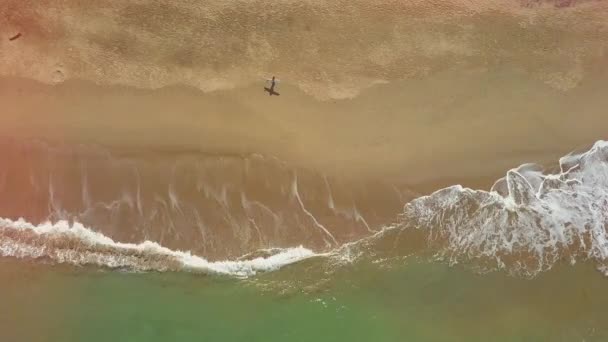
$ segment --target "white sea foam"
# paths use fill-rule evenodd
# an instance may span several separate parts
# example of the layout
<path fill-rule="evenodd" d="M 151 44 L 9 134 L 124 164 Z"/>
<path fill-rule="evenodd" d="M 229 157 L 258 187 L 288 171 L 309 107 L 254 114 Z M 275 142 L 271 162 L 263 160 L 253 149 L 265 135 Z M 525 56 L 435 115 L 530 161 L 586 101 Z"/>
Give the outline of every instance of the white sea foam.
<path fill-rule="evenodd" d="M 503 269 L 523 275 L 534 275 L 553 266 L 557 261 L 575 262 L 579 260 L 594 259 L 601 265 L 608 259 L 608 142 L 599 141 L 586 153 L 565 156 L 559 160 L 561 171 L 556 174 L 545 174 L 529 164 L 510 170 L 504 178 L 496 182 L 491 191 L 474 190 L 455 185 L 416 199 L 406 205 L 398 229 L 405 231 L 414 228 L 428 231 L 429 246 L 438 251 L 438 255 L 453 263 L 464 262 L 471 263 L 483 269 Z"/>
<path fill-rule="evenodd" d="M 153 271 L 185 270 L 195 272 L 244 277 L 252 276 L 259 272 L 267 272 L 276 270 L 284 266 L 315 256 L 312 251 L 302 247 L 279 249 L 274 250 L 274 255 L 247 260 L 211 262 L 188 252 L 171 250 L 149 240 L 138 244 L 116 242 L 100 233 L 91 230 L 78 223 L 70 224 L 64 221 L 34 225 L 21 219 L 16 221 L 0 217 L 0 255 L 21 258 L 45 258 L 60 263 L 79 265 L 94 265 L 113 268 L 126 268 L 134 270 Z"/>

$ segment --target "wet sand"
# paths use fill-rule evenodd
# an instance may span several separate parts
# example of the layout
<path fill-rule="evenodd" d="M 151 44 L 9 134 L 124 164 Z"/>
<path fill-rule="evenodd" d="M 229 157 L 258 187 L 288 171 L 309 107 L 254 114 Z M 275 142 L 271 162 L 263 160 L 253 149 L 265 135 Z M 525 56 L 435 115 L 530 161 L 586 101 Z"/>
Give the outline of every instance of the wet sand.
<path fill-rule="evenodd" d="M 261 86 L 206 94 L 193 89 L 176 88 L 151 90 L 94 86 L 85 82 L 70 82 L 52 87 L 23 80 L 3 79 L 0 85 L 3 104 L 2 131 L 4 136 L 26 137 L 72 143 L 92 143 L 113 147 L 126 154 L 138 149 L 159 153 L 198 153 L 214 155 L 240 155 L 259 154 L 278 158 L 294 166 L 309 168 L 340 178 L 386 179 L 415 184 L 443 179 L 462 179 L 503 175 L 505 170 L 525 162 L 551 162 L 568 152 L 586 146 L 603 137 L 607 125 L 603 115 L 608 101 L 603 94 L 607 70 L 599 70 L 571 92 L 561 92 L 532 79 L 524 73 L 505 70 L 489 70 L 481 72 L 449 72 L 425 79 L 376 86 L 354 99 L 320 102 L 288 85 L 283 85 L 283 94 L 279 98 L 264 96 Z"/>

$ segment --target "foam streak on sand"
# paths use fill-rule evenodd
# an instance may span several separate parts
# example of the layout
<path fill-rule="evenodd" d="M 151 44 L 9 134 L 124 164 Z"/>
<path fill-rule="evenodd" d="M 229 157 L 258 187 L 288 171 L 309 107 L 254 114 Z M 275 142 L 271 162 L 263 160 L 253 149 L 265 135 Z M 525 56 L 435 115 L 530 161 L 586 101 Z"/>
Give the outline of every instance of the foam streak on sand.
<path fill-rule="evenodd" d="M 7 257 L 49 259 L 55 262 L 77 265 L 93 265 L 112 268 L 124 268 L 136 271 L 178 271 L 182 270 L 201 273 L 226 275 L 238 277 L 247 277 L 262 272 L 274 271 L 286 265 L 315 256 L 314 252 L 302 247 L 279 249 L 277 253 L 268 257 L 260 257 L 248 260 L 211 262 L 188 252 L 171 250 L 149 240 L 138 244 L 116 242 L 102 234 L 92 231 L 77 222 L 70 226 L 68 222 L 46 223 L 35 226 L 21 219 L 17 221 L 0 218 L 0 256 Z"/>

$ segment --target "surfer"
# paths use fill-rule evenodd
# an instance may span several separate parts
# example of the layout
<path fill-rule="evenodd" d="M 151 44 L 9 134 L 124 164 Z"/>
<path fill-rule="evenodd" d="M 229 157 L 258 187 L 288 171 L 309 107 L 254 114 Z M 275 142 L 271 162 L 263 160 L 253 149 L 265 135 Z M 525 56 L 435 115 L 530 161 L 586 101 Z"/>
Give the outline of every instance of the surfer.
<path fill-rule="evenodd" d="M 264 90 L 268 92 L 269 94 L 269 96 L 276 95 L 280 95 L 279 93 L 274 90 L 274 88 L 276 84 L 277 81 L 276 81 L 274 76 L 273 75 L 271 82 L 271 86 L 269 87 L 264 87 Z"/>

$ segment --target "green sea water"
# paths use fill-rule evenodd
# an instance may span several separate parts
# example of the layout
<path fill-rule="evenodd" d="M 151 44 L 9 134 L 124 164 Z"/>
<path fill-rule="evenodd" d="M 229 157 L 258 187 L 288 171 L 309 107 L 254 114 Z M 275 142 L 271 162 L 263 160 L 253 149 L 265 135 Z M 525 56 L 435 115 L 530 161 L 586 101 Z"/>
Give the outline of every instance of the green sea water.
<path fill-rule="evenodd" d="M 4 259 L 0 264 L 0 341 L 7 341 L 249 341 L 571 341 L 608 341 L 608 280 L 590 265 L 559 266 L 532 279 L 515 278 L 502 273 L 476 274 L 468 270 L 439 263 L 408 261 L 392 267 L 364 264 L 353 265 L 333 273 L 315 272 L 307 274 L 315 262 L 302 263 L 251 279 L 241 280 L 183 273 L 132 273 L 47 265 Z"/>

